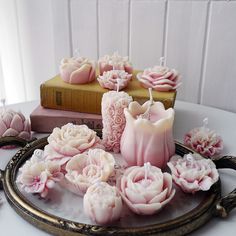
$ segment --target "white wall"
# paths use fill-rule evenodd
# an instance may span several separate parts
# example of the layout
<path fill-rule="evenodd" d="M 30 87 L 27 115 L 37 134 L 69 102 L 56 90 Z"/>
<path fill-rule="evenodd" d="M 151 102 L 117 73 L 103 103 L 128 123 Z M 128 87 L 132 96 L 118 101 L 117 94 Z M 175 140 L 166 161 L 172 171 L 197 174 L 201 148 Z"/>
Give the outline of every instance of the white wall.
<path fill-rule="evenodd" d="M 166 56 L 167 65 L 180 71 L 182 75 L 183 85 L 178 91 L 177 99 L 208 105 L 236 112 L 236 1 L 176 0 L 40 0 L 0 0 L 0 58 L 2 73 L 0 73 L 1 93 L 5 91 L 9 103 L 27 100 L 39 99 L 39 84 L 58 73 L 58 66 L 61 58 L 72 55 L 75 49 L 79 48 L 80 54 L 95 59 L 107 53 L 111 53 L 118 50 L 120 54 L 129 56 L 135 68 L 142 69 L 159 63 L 159 57 Z"/>

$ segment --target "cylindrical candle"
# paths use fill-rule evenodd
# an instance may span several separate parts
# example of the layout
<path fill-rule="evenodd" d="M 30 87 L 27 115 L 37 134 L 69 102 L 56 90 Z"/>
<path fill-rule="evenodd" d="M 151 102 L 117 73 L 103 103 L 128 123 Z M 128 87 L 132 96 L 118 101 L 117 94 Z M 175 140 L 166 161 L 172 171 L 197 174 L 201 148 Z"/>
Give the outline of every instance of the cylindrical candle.
<path fill-rule="evenodd" d="M 102 107 L 103 129 L 103 143 L 107 151 L 112 151 L 116 153 L 120 152 L 120 142 L 121 136 L 125 127 L 125 123 L 124 108 L 127 108 L 132 99 L 133 98 L 126 93 L 124 92 L 110 91 L 106 93 L 105 92 L 102 98 Z"/>
<path fill-rule="evenodd" d="M 121 140 L 120 147 L 122 155 L 130 166 L 135 165 L 143 166 L 145 162 L 150 162 L 151 164 L 160 168 L 164 168 L 166 165 L 169 159 L 175 152 L 175 146 L 173 138 L 172 129 L 174 118 L 174 110 L 171 108 L 165 111 L 164 105 L 160 102 L 153 102 L 151 106 L 151 101 L 148 101 L 141 106 L 138 102 L 132 102 L 129 104 L 129 108 L 124 109 L 124 112 L 126 120 L 126 124 Z"/>

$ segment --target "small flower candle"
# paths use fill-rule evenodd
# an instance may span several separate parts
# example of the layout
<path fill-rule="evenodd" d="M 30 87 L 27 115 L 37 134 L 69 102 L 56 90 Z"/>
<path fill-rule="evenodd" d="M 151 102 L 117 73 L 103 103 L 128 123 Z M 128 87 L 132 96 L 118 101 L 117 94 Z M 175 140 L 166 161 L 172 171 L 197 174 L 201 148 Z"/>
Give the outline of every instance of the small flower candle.
<path fill-rule="evenodd" d="M 103 143 L 107 151 L 113 151 L 117 154 L 120 150 L 120 141 L 125 125 L 124 107 L 125 108 L 127 108 L 132 99 L 127 93 L 123 92 L 119 92 L 119 81 L 117 91 L 112 91 L 105 93 L 104 94 L 102 100 L 102 107 L 103 129 Z"/>
<path fill-rule="evenodd" d="M 152 88 L 157 91 L 170 91 L 175 90 L 181 85 L 180 80 L 181 79 L 179 74 L 175 69 L 171 69 L 166 66 L 165 65 L 165 58 L 161 56 L 160 61 L 160 65 L 158 66 L 154 66 L 153 68 L 149 68 L 145 69 L 142 73 L 138 73 L 136 78 L 140 81 L 141 85 L 145 88 Z"/>
<path fill-rule="evenodd" d="M 164 105 L 160 102 L 153 102 L 151 97 L 150 101 L 148 101 L 141 106 L 140 104 L 135 101 L 130 103 L 129 108 L 124 109 L 124 112 L 126 120 L 126 124 L 121 140 L 121 153 L 122 155 L 130 166 L 135 165 L 142 166 L 146 162 L 150 162 L 150 164 L 161 168 L 165 167 L 169 159 L 175 152 L 175 146 L 172 133 L 172 129 L 174 118 L 174 110 L 171 108 L 165 111 Z"/>
<path fill-rule="evenodd" d="M 158 168 L 149 164 L 151 163 L 144 163 L 144 166 L 133 166 L 126 169 L 123 175 L 118 182 L 117 185 L 120 191 L 123 200 L 132 211 L 137 214 L 142 215 L 151 215 L 156 213 L 162 209 L 165 205 L 171 201 L 175 194 L 175 190 L 172 185 L 172 176 L 168 173 L 164 173 Z"/>
<path fill-rule="evenodd" d="M 191 130 L 187 133 L 185 134 L 184 141 L 185 145 L 186 145 L 196 151 L 207 157 L 210 157 L 215 158 L 220 154 L 223 149 L 223 141 L 221 137 L 214 131 L 207 128 L 208 122 L 208 118 L 203 119 L 203 126 L 201 127 L 195 128 Z"/>
<path fill-rule="evenodd" d="M 182 157 L 175 155 L 170 160 L 167 164 L 170 169 L 172 173 L 173 180 L 184 192 L 189 193 L 194 193 L 198 191 L 205 191 L 209 190 L 212 185 L 219 180 L 219 174 L 214 163 L 209 159 L 204 158 L 199 155 L 187 154 Z"/>
<path fill-rule="evenodd" d="M 89 60 L 88 58 L 82 57 L 79 56 L 78 49 L 74 57 L 70 58 L 64 58 L 61 60 L 60 71 L 61 78 L 66 82 L 72 84 L 84 84 L 92 82 L 95 78 L 95 70 L 96 66 L 94 61 Z"/>
<path fill-rule="evenodd" d="M 102 75 L 105 71 L 116 70 L 123 70 L 127 72 L 128 74 L 132 74 L 133 70 L 131 62 L 128 59 L 128 57 L 123 57 L 118 54 L 118 52 L 116 52 L 112 55 L 106 55 L 98 60 L 99 74 Z"/>
<path fill-rule="evenodd" d="M 5 99 L 0 100 L 3 104 L 3 109 L 4 110 L 0 111 L 0 137 L 5 137 L 10 136 L 15 137 L 19 137 L 26 140 L 30 140 L 31 136 L 31 129 L 30 125 L 28 121 L 21 112 L 16 112 L 12 110 L 8 109 L 6 109 L 5 104 Z"/>

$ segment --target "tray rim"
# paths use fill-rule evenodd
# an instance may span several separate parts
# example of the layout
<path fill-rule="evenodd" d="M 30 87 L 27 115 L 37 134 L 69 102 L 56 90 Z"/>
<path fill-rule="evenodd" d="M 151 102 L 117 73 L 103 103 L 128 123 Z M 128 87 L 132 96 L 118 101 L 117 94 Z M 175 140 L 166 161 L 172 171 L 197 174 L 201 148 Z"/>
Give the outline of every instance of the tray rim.
<path fill-rule="evenodd" d="M 87 224 L 76 222 L 55 216 L 45 212 L 26 199 L 20 192 L 15 182 L 17 171 L 19 167 L 24 162 L 29 159 L 35 149 L 39 148 L 42 149 L 47 143 L 47 137 L 46 137 L 28 144 L 16 153 L 6 166 L 5 172 L 2 173 L 3 188 L 7 199 L 10 204 L 20 216 L 21 216 L 26 220 L 37 227 L 54 235 L 79 235 L 115 235 L 140 235 L 181 235 L 189 233 L 198 228 L 209 220 L 215 213 L 215 207 L 221 196 L 221 191 L 220 180 L 214 184 L 207 194 L 210 196 L 204 198 L 199 205 L 192 210 L 172 220 L 156 224 L 140 227 L 121 228 L 115 227 L 100 226 Z M 186 153 L 197 153 L 177 141 L 175 141 L 176 149 L 176 153 L 180 155 Z"/>

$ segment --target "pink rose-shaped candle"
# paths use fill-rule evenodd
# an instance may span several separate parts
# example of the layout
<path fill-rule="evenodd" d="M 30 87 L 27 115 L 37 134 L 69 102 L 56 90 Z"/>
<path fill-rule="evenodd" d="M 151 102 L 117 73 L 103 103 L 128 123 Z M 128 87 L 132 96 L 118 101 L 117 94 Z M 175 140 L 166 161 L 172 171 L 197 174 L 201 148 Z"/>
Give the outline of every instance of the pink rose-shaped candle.
<path fill-rule="evenodd" d="M 96 134 L 96 132 L 90 129 L 85 125 L 73 125 L 72 123 L 68 123 L 60 128 L 54 128 L 52 134 L 48 137 L 48 141 L 49 145 L 45 146 L 44 155 L 46 159 L 58 162 L 61 165 L 63 165 L 74 156 L 81 153 L 91 148 L 104 148 L 99 137 Z"/>
<path fill-rule="evenodd" d="M 112 90 L 117 90 L 118 88 L 118 78 L 119 80 L 119 90 L 121 90 L 127 87 L 128 83 L 131 79 L 132 78 L 132 74 L 129 74 L 123 70 L 109 70 L 111 71 L 104 72 L 103 75 L 98 77 L 97 79 L 102 88 L 106 88 Z"/>
<path fill-rule="evenodd" d="M 123 92 L 110 91 L 108 92 L 103 94 L 102 101 L 102 107 L 103 129 L 103 143 L 107 151 L 113 151 L 117 154 L 120 150 L 120 141 L 125 125 L 124 107 L 125 108 L 127 108 L 132 99 L 127 93 Z"/>
<path fill-rule="evenodd" d="M 171 175 L 167 173 L 163 173 L 158 167 L 152 166 L 148 163 L 145 163 L 145 165 L 141 167 L 137 166 L 130 167 L 125 171 L 118 184 L 122 198 L 128 206 L 134 213 L 142 215 L 151 215 L 156 213 L 160 210 L 174 197 L 175 191 L 172 187 L 172 179 Z"/>
<path fill-rule="evenodd" d="M 85 214 L 87 215 L 95 222 L 102 225 L 107 224 L 119 219 L 121 215 L 122 209 L 122 201 L 121 197 L 117 188 L 108 184 L 104 182 L 100 182 L 102 183 L 96 183 L 89 187 L 83 199 L 84 209 Z"/>
<path fill-rule="evenodd" d="M 114 70 L 112 69 L 119 70 L 123 70 L 127 72 L 128 74 L 132 74 L 133 70 L 133 68 L 131 62 L 129 62 L 128 57 L 124 57 L 120 56 L 116 51 L 113 55 L 106 55 L 98 60 L 99 71 L 100 75 L 104 75 L 102 74 L 106 71 Z"/>
<path fill-rule="evenodd" d="M 220 154 L 223 149 L 223 142 L 221 137 L 214 131 L 206 127 L 208 120 L 206 117 L 204 120 L 204 125 L 203 127 L 195 128 L 191 130 L 186 134 L 185 133 L 184 141 L 185 145 L 191 148 L 197 152 L 207 157 L 215 157 Z"/>
<path fill-rule="evenodd" d="M 63 186 L 67 187 L 71 191 L 79 195 L 84 195 L 88 188 L 88 187 L 97 182 L 107 181 L 109 177 L 113 174 L 115 162 L 113 155 L 101 149 L 91 149 L 86 153 L 80 154 L 75 156 L 67 163 L 66 168 L 67 173 L 66 173 L 65 177 L 68 183 L 68 184 Z"/>
<path fill-rule="evenodd" d="M 129 166 L 137 165 L 142 166 L 146 162 L 150 162 L 151 164 L 160 168 L 164 168 L 169 159 L 175 152 L 175 146 L 173 138 L 172 129 L 174 118 L 174 110 L 171 108 L 165 110 L 164 105 L 160 102 L 153 102 L 153 105 L 149 100 L 141 106 L 140 104 L 135 101 L 130 103 L 129 107 L 124 110 L 126 121 L 125 129 L 122 135 L 120 144 L 122 157 L 124 157 Z"/>
<path fill-rule="evenodd" d="M 200 190 L 205 191 L 209 190 L 212 185 L 219 180 L 219 175 L 215 165 L 210 159 L 206 159 L 198 155 L 187 154 L 183 157 L 175 155 L 170 160 L 167 164 L 169 167 L 172 173 L 173 180 L 184 192 L 189 193 L 194 193 Z"/>
<path fill-rule="evenodd" d="M 60 74 L 62 79 L 66 82 L 72 84 L 85 84 L 91 82 L 95 79 L 95 62 L 91 61 L 86 58 L 82 57 L 74 57 L 66 59 L 62 59 L 60 67 Z"/>
<path fill-rule="evenodd" d="M 64 175 L 60 172 L 61 170 L 60 166 L 57 163 L 49 161 L 46 161 L 38 157 L 37 150 L 36 150 L 30 160 L 26 161 L 26 163 L 19 169 L 20 173 L 17 179 L 17 182 L 21 184 L 21 186 L 26 192 L 31 193 L 36 193 L 40 194 L 43 198 L 47 196 L 49 189 L 52 189 L 55 185 L 56 182 L 60 182 L 64 177 Z"/>
<path fill-rule="evenodd" d="M 152 68 L 148 68 L 143 71 L 143 73 L 138 73 L 137 78 L 140 82 L 143 87 L 146 88 L 152 88 L 157 91 L 169 91 L 177 89 L 180 85 L 180 76 L 178 72 L 174 69 L 169 69 L 168 67 L 164 66 L 155 66 Z"/>
<path fill-rule="evenodd" d="M 31 136 L 31 128 L 28 120 L 25 119 L 24 115 L 20 112 L 16 112 L 12 110 L 6 110 L 0 112 L 0 137 L 4 137 L 11 136 L 18 137 L 22 138 L 26 140 L 30 140 Z"/>

